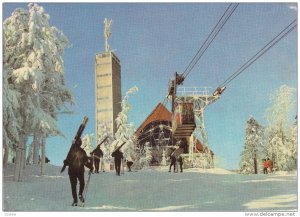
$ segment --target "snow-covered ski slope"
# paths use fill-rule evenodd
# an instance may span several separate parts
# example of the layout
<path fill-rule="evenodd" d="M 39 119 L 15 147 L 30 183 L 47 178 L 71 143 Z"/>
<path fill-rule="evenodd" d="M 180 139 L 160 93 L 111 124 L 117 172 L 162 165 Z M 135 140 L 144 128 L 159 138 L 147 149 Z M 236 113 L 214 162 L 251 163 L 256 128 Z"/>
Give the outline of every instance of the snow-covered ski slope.
<path fill-rule="evenodd" d="M 8 169 L 3 171 L 3 211 L 7 212 L 12 211 L 82 211 L 86 212 L 93 211 L 170 211 L 240 211 L 244 212 L 253 211 L 297 211 L 297 173 L 282 173 L 263 175 L 242 175 L 218 168 L 209 170 L 195 169 L 188 169 L 181 173 L 168 172 L 167 167 L 161 168 L 153 168 L 136 172 L 127 172 L 123 175 L 117 177 L 114 172 L 108 172 L 97 174 L 92 174 L 86 200 L 85 207 L 72 207 L 71 189 L 67 172 L 60 174 L 60 168 L 52 165 L 46 165 L 46 175 L 39 176 L 40 168 L 36 166 L 27 166 L 23 182 L 12 182 L 13 165 L 9 165 Z"/>

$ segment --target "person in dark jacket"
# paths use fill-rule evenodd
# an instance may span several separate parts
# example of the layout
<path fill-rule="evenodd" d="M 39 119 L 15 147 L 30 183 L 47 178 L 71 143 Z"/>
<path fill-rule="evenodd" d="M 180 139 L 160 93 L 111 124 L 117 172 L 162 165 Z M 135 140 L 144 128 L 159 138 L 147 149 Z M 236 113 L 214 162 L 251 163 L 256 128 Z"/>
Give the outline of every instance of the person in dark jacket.
<path fill-rule="evenodd" d="M 103 156 L 103 154 L 102 150 L 101 150 L 99 145 L 90 153 L 93 157 L 93 159 L 95 167 L 95 173 L 99 173 L 99 166 L 100 160 Z"/>
<path fill-rule="evenodd" d="M 171 172 L 171 169 L 173 165 L 174 167 L 174 171 L 175 173 L 176 165 L 176 157 L 174 156 L 170 156 L 170 161 L 171 161 L 169 169 L 169 172 Z"/>
<path fill-rule="evenodd" d="M 176 157 L 173 155 L 172 154 L 175 150 L 175 148 L 170 148 L 169 151 L 170 164 L 169 168 L 169 172 L 171 172 L 172 165 L 173 167 L 174 165 L 174 171 L 175 173 L 176 161 Z"/>
<path fill-rule="evenodd" d="M 183 172 L 183 160 L 182 156 L 178 156 L 180 157 L 176 160 L 179 162 L 180 169 L 180 172 Z"/>
<path fill-rule="evenodd" d="M 112 153 L 112 157 L 114 157 L 115 165 L 116 173 L 119 177 L 120 176 L 121 162 L 123 158 L 123 153 L 119 150 L 121 149 L 118 149 Z"/>
<path fill-rule="evenodd" d="M 126 159 L 127 162 L 128 172 L 131 172 L 131 167 L 133 164 L 134 163 L 130 160 Z"/>
<path fill-rule="evenodd" d="M 79 191 L 79 198 L 83 203 L 83 195 L 82 195 L 84 188 L 85 184 L 84 175 L 84 166 L 88 167 L 92 172 L 93 170 L 93 165 L 91 159 L 89 159 L 85 151 L 80 147 L 82 143 L 81 139 L 80 138 L 76 140 L 74 145 L 71 150 L 69 155 L 68 155 L 66 160 L 64 162 L 68 167 L 68 172 L 71 185 L 73 200 L 72 206 L 77 206 L 78 201 L 77 197 L 77 193 L 76 189 L 77 185 L 77 178 L 79 181 L 80 186 Z"/>

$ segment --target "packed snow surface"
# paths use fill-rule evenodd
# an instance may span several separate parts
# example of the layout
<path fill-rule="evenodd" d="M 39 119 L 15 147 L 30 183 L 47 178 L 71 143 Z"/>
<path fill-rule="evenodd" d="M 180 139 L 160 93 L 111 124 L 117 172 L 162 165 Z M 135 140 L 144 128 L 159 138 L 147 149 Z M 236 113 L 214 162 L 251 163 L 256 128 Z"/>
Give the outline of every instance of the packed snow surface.
<path fill-rule="evenodd" d="M 85 207 L 71 207 L 72 200 L 70 182 L 66 171 L 60 175 L 60 167 L 47 164 L 45 170 L 45 175 L 39 175 L 41 169 L 37 166 L 26 166 L 23 182 L 13 182 L 13 164 L 4 170 L 3 185 L 3 211 L 82 211 L 86 212 L 93 211 L 156 211 L 160 212 L 165 211 L 275 211 L 297 211 L 297 173 L 279 173 L 264 175 L 241 175 L 221 168 L 207 169 L 187 169 L 180 173 L 169 172 L 167 167 L 155 167 L 130 173 L 125 170 L 125 174 L 117 177 L 113 171 L 96 174 L 92 174 L 88 191 Z"/>

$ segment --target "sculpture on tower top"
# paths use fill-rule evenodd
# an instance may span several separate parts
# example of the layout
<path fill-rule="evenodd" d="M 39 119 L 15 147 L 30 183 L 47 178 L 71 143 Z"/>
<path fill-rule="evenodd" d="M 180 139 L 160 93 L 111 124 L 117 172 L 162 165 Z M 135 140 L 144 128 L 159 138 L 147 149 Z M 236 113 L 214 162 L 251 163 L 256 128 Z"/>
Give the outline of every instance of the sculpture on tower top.
<path fill-rule="evenodd" d="M 104 29 L 105 45 L 105 50 L 107 53 L 110 49 L 108 42 L 109 39 L 111 35 L 110 29 L 112 22 L 112 20 L 107 20 L 109 19 L 105 18 L 104 23 Z"/>

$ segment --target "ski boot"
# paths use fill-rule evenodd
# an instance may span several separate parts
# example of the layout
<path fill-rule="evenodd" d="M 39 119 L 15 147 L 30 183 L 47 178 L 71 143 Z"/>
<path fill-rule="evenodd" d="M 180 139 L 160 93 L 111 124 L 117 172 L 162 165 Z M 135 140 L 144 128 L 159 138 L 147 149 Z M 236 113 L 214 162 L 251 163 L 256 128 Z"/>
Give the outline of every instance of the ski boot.
<path fill-rule="evenodd" d="M 79 195 L 79 199 L 81 203 L 84 203 L 85 202 L 83 196 L 81 195 Z"/>
<path fill-rule="evenodd" d="M 72 204 L 72 206 L 77 206 L 78 204 L 78 202 L 74 200 Z"/>

